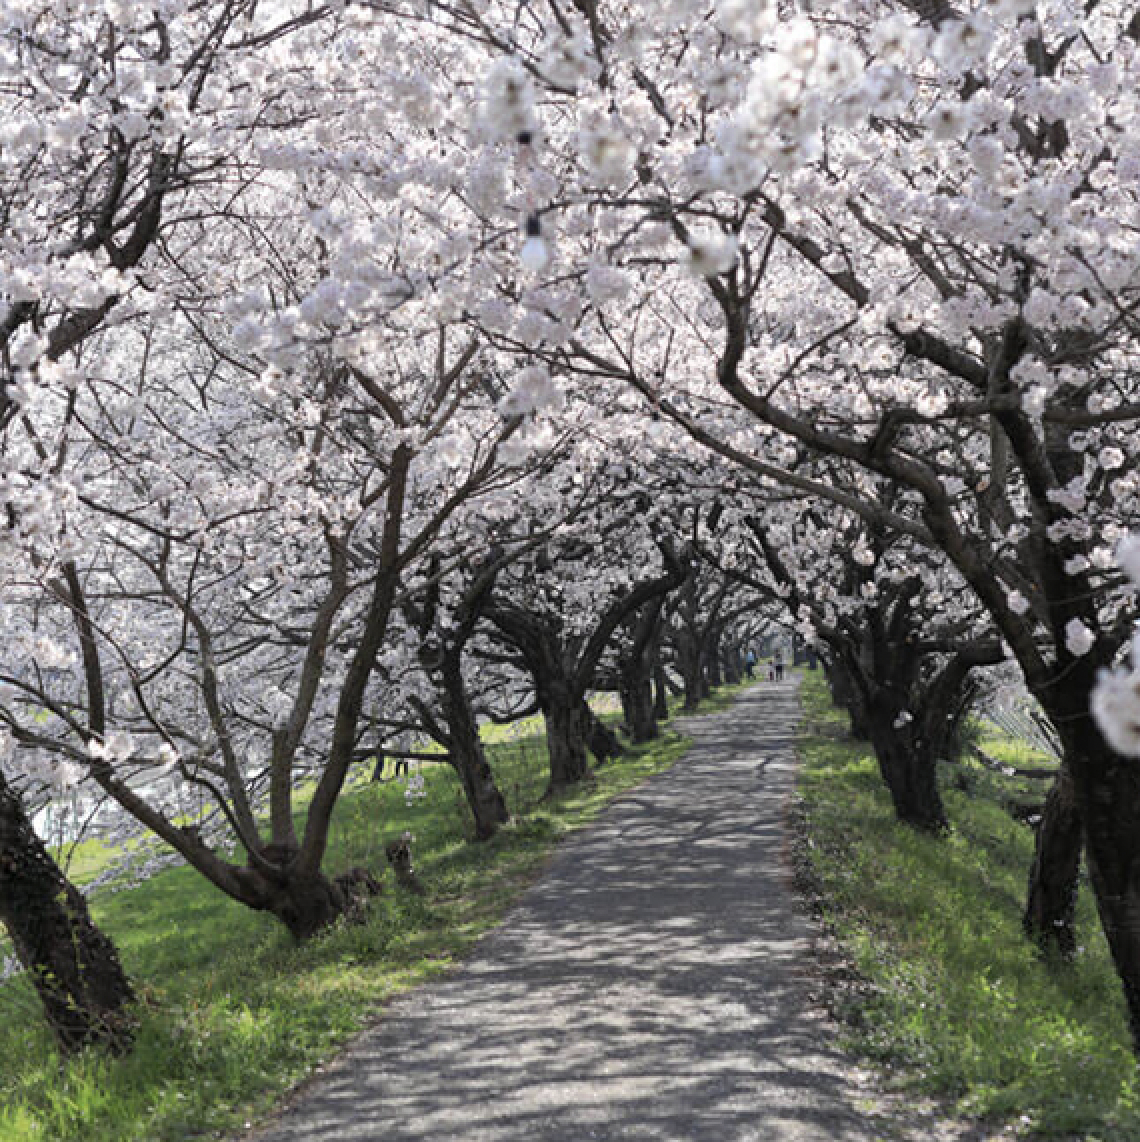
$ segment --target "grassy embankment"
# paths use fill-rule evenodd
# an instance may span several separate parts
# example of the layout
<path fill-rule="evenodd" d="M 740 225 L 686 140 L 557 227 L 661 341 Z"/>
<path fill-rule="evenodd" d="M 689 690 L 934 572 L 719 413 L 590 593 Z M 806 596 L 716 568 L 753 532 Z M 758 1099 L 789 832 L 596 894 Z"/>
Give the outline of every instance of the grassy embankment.
<path fill-rule="evenodd" d="M 115 939 L 143 1001 L 138 1045 L 128 1057 L 114 1061 L 93 1053 L 61 1063 L 45 1028 L 35 995 L 23 979 L 0 987 L 0 1141 L 14 1142 L 149 1142 L 218 1136 L 262 1115 L 289 1086 L 302 1078 L 370 1020 L 390 997 L 445 970 L 495 923 L 542 867 L 557 839 L 590 821 L 614 797 L 674 763 L 688 744 L 675 730 L 599 770 L 596 784 L 557 801 L 541 803 L 548 763 L 539 722 L 488 732 L 492 764 L 516 821 L 489 844 L 472 843 L 468 815 L 457 781 L 446 765 L 425 769 L 427 797 L 406 805 L 403 782 L 367 784 L 367 765 L 338 807 L 328 869 L 360 864 L 381 871 L 384 841 L 406 829 L 414 833 L 416 869 L 429 890 L 426 899 L 401 893 L 389 878 L 366 924 L 342 926 L 298 948 L 276 921 L 229 901 L 188 868 L 167 869 L 139 886 L 93 899 L 94 917 Z M 98 845 L 81 849 L 83 878 L 97 874 L 102 857 Z M 730 700 L 727 688 L 703 709 L 707 711 Z"/>
<path fill-rule="evenodd" d="M 1082 884 L 1079 911 L 1079 954 L 1073 966 L 1044 963 L 1021 935 L 1020 916 L 1033 845 L 1032 829 L 1014 821 L 1002 804 L 1003 799 L 1042 800 L 1042 783 L 1005 777 L 968 760 L 943 772 L 951 835 L 941 839 L 923 836 L 896 823 L 868 746 L 846 740 L 847 717 L 832 708 L 821 675 L 807 675 L 803 691 L 805 719 L 801 748 L 805 761 L 801 784 L 810 841 L 807 853 L 821 891 L 824 911 L 863 982 L 835 997 L 853 1047 L 890 1068 L 901 1085 L 953 1100 L 959 1112 L 1017 1122 L 1028 1132 L 1119 1142 L 1140 1138 L 1140 1082 L 1130 1049 L 1123 1001 L 1087 883 Z M 979 745 L 1010 766 L 1042 765 L 1041 756 L 987 728 Z"/>

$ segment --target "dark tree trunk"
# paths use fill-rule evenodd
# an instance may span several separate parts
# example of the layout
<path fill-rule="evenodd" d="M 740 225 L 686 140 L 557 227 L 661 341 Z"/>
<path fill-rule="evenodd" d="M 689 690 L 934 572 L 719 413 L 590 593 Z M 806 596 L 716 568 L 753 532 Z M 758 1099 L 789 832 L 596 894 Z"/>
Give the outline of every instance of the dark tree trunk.
<path fill-rule="evenodd" d="M 618 627 L 648 604 L 678 587 L 689 573 L 688 561 L 679 559 L 664 543 L 660 548 L 668 571 L 663 576 L 639 583 L 607 608 L 588 637 L 579 635 L 568 639 L 561 617 L 546 620 L 517 608 L 488 608 L 484 614 L 521 653 L 534 680 L 536 694 L 545 719 L 550 765 L 550 795 L 583 781 L 590 773 L 587 752 L 592 735 L 597 742 L 603 735 L 594 733 L 594 719 L 585 701 L 586 692 L 595 682 L 599 663 Z"/>
<path fill-rule="evenodd" d="M 724 684 L 720 656 L 715 641 L 705 656 L 707 684 L 710 691 Z"/>
<path fill-rule="evenodd" d="M 1065 652 L 1062 632 L 1072 610 L 1068 601 L 1051 606 L 1051 620 L 1058 648 L 1058 659 L 1052 671 L 1025 671 L 1030 688 L 1060 738 L 1063 766 L 1068 770 L 1084 843 L 1085 860 L 1100 919 L 1121 984 L 1127 1008 L 1134 1051 L 1140 1055 L 1140 766 L 1109 748 L 1090 713 L 1090 697 L 1097 683 L 1098 672 L 1111 664 L 1111 647 L 1103 643 L 1086 656 L 1073 656 Z M 1035 902 L 1034 926 L 1038 931 L 1056 927 L 1059 943 L 1071 896 L 1065 885 L 1073 869 L 1075 822 L 1064 811 L 1067 792 L 1063 789 L 1050 791 L 1056 816 L 1050 828 L 1070 840 L 1039 856 L 1042 872 L 1050 875 L 1049 893 Z M 1059 586 L 1054 598 L 1063 599 L 1073 589 L 1060 567 L 1042 561 Z"/>
<path fill-rule="evenodd" d="M 133 1038 L 134 1022 L 128 1010 L 135 997 L 113 944 L 92 921 L 85 900 L 63 874 L 34 830 L 18 796 L 0 775 L 0 918 L 10 935 L 19 961 L 28 972 L 42 1002 L 46 1018 L 62 1050 L 70 1054 L 88 1044 L 105 1045 L 116 1051 L 128 1050 Z"/>
<path fill-rule="evenodd" d="M 624 722 L 628 735 L 634 744 L 643 743 L 654 739 L 659 735 L 653 685 L 654 672 L 659 666 L 662 601 L 658 600 L 647 608 L 634 627 L 632 644 L 620 665 L 620 692 Z"/>
<path fill-rule="evenodd" d="M 632 742 L 639 744 L 655 739 L 659 735 L 652 683 L 648 677 L 641 677 L 624 684 L 621 693 L 624 719 Z"/>
<path fill-rule="evenodd" d="M 935 665 L 928 662 L 924 669 L 909 653 L 898 653 L 872 624 L 867 646 L 877 674 L 869 676 L 864 668 L 864 656 L 851 654 L 841 669 L 850 685 L 852 705 L 864 715 L 882 775 L 887 785 L 899 820 L 917 829 L 940 834 L 949 827 L 937 779 L 938 759 L 947 757 L 971 697 L 970 672 L 982 651 L 957 653 Z"/>
<path fill-rule="evenodd" d="M 619 694 L 622 712 L 622 731 L 633 741 L 633 727 L 636 715 L 636 690 L 629 685 L 624 678 L 620 685 Z"/>
<path fill-rule="evenodd" d="M 381 891 L 380 883 L 364 868 L 354 868 L 332 879 L 321 872 L 311 876 L 297 870 L 297 848 L 271 844 L 262 847 L 259 856 L 269 867 L 255 866 L 253 861 L 242 871 L 243 901 L 255 909 L 269 912 L 283 924 L 297 942 L 306 941 L 343 918 L 355 921 L 362 918 L 369 900 Z"/>
<path fill-rule="evenodd" d="M 1097 663 L 1083 659 L 1064 665 L 1066 685 L 1050 684 L 1035 695 L 1061 737 L 1065 761 L 1069 764 L 1079 817 L 1083 826 L 1086 862 L 1100 917 L 1121 983 L 1128 1009 L 1134 1048 L 1140 1054 L 1140 770 L 1135 761 L 1119 756 L 1106 745 L 1089 712 L 1088 698 L 1094 684 Z"/>
<path fill-rule="evenodd" d="M 625 751 L 616 733 L 596 716 L 587 704 L 583 702 L 584 709 L 582 715 L 587 727 L 589 749 L 599 765 L 612 759 L 623 755 Z"/>
<path fill-rule="evenodd" d="M 924 832 L 941 833 L 947 829 L 948 823 L 937 780 L 937 759 L 908 727 L 895 728 L 896 713 L 892 714 L 889 707 L 879 709 L 873 706 L 871 716 L 873 746 L 882 776 L 890 794 L 896 815 L 901 822 Z"/>
<path fill-rule="evenodd" d="M 972 648 L 955 654 L 941 664 L 921 687 L 914 687 L 910 701 L 918 717 L 918 732 L 926 750 L 934 760 L 957 761 L 962 749 L 962 726 L 977 696 L 977 686 L 972 672 L 976 666 L 988 662 L 984 648 Z M 1001 653 L 999 648 L 993 647 L 995 659 Z"/>
<path fill-rule="evenodd" d="M 692 713 L 697 709 L 703 698 L 707 696 L 707 684 L 704 674 L 700 650 L 695 646 L 678 647 L 678 667 L 681 675 L 683 690 L 683 708 L 685 712 Z"/>
<path fill-rule="evenodd" d="M 440 675 L 444 717 L 447 727 L 451 762 L 459 777 L 474 821 L 475 835 L 478 840 L 489 840 L 510 818 L 506 802 L 496 783 L 484 749 L 477 722 L 462 676 L 460 647 L 444 655 Z"/>
<path fill-rule="evenodd" d="M 852 678 L 850 670 L 837 656 L 825 661 L 824 669 L 833 703 L 847 713 L 849 718 L 851 738 L 858 741 L 871 741 L 871 729 L 865 700 Z"/>
<path fill-rule="evenodd" d="M 510 815 L 504 796 L 497 786 L 481 740 L 477 735 L 471 742 L 458 743 L 453 738 L 452 762 L 460 779 L 468 805 L 472 813 L 476 840 L 487 840 L 494 836 L 500 827 L 510 822 Z"/>
<path fill-rule="evenodd" d="M 1134 1048 L 1140 1053 L 1140 778 L 1135 761 L 1120 758 L 1104 748 L 1102 755 L 1091 762 L 1098 772 L 1096 782 L 1078 782 L 1078 802 L 1085 829 L 1087 864 L 1102 923 L 1123 988 L 1128 1009 Z"/>
<path fill-rule="evenodd" d="M 1072 959 L 1076 950 L 1075 920 L 1082 841 L 1082 831 L 1072 779 L 1067 765 L 1063 765 L 1045 800 L 1045 810 L 1037 832 L 1035 852 L 1029 876 L 1027 899 L 1023 920 L 1026 933 L 1044 953 L 1057 955 L 1066 960 Z"/>
<path fill-rule="evenodd" d="M 557 700 L 548 694 L 543 702 L 543 708 L 550 767 L 550 780 L 548 795 L 560 793 L 580 783 L 590 775 L 588 755 L 589 720 L 588 711 L 581 699 L 573 700 L 567 695 L 559 695 Z"/>
<path fill-rule="evenodd" d="M 683 676 L 684 686 L 684 695 L 683 708 L 685 712 L 691 713 L 697 710 L 707 690 L 703 672 L 699 669 L 699 663 L 694 671 L 685 671 Z"/>
<path fill-rule="evenodd" d="M 323 875 L 312 877 L 292 877 L 273 884 L 267 888 L 266 909 L 282 922 L 296 941 L 303 942 L 329 927 L 348 911 L 348 900 L 338 883 Z"/>
<path fill-rule="evenodd" d="M 675 666 L 681 678 L 683 697 L 683 710 L 692 714 L 709 692 L 709 684 L 706 672 L 706 640 L 692 620 L 673 632 L 673 644 L 675 652 Z"/>

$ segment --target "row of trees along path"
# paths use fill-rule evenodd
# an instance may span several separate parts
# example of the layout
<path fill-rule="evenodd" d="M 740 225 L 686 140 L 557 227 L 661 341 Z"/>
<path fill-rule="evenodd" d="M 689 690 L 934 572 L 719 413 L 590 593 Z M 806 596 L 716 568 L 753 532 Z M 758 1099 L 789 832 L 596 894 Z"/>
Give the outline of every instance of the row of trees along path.
<path fill-rule="evenodd" d="M 472 727 L 495 695 L 462 692 L 489 675 L 506 697 L 527 690 L 547 718 L 554 788 L 574 784 L 614 744 L 581 701 L 595 667 L 608 670 L 645 727 L 658 605 L 686 627 L 670 662 L 692 695 L 710 645 L 741 616 L 722 582 L 692 578 L 692 553 L 786 604 L 800 636 L 814 638 L 858 725 L 864 716 L 899 818 L 934 833 L 945 829 L 934 772 L 983 668 L 1010 661 L 1056 731 L 1062 768 L 1046 804 L 1025 907 L 1026 932 L 1045 949 L 1069 956 L 1081 855 L 1140 1045 L 1140 642 L 1133 642 L 1140 569 L 1139 321 L 1140 13 L 1126 3 L 822 2 L 791 18 L 778 3 L 684 0 L 666 6 L 547 0 L 341 4 L 213 0 L 162 9 L 94 0 L 29 0 L 0 14 L 0 759 L 0 914 L 27 969 L 61 985 L 82 1020 L 50 1018 L 65 1049 L 99 1038 L 126 1047 L 129 984 L 28 826 L 30 802 L 81 781 L 242 905 L 272 914 L 300 941 L 360 909 L 376 886 L 368 871 L 329 868 L 329 823 L 354 763 L 427 734 L 449 751 L 484 837 L 507 815 Z M 98 997 L 57 962 L 67 943 L 80 947 Z M 185 820 L 181 796 L 208 801 L 210 829 Z M 626 632 L 626 660 L 603 662 L 608 637 Z M 25 938 L 33 910 L 50 943 Z"/>

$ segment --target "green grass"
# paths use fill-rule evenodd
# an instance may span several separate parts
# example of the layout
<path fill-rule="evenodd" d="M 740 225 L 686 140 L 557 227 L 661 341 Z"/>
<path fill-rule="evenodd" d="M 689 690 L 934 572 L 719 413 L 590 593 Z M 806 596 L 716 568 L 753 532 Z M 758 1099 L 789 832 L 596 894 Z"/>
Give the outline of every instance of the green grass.
<path fill-rule="evenodd" d="M 45 1027 L 35 995 L 23 979 L 0 986 L 0 1142 L 148 1142 L 219 1137 L 264 1114 L 287 1088 L 304 1077 L 375 1016 L 390 997 L 448 968 L 495 922 L 541 870 L 558 838 L 590 821 L 616 796 L 670 765 L 683 754 L 687 741 L 668 727 L 662 739 L 598 770 L 596 781 L 563 799 L 541 802 L 548 774 L 545 747 L 537 719 L 515 728 L 488 728 L 492 764 L 516 821 L 487 844 L 472 843 L 469 816 L 457 780 L 446 765 L 425 767 L 427 797 L 406 806 L 401 781 L 369 785 L 366 766 L 337 809 L 328 870 L 362 864 L 381 870 L 384 841 L 406 829 L 414 833 L 416 869 L 429 890 L 425 899 L 400 892 L 386 876 L 385 891 L 365 924 L 340 926 L 300 947 L 293 944 L 278 922 L 230 901 L 189 868 L 170 868 L 135 888 L 96 896 L 91 905 L 97 921 L 114 938 L 142 998 L 140 1033 L 135 1051 L 119 1060 L 93 1052 L 61 1062 Z M 83 852 L 85 877 L 99 872 L 95 849 Z"/>
<path fill-rule="evenodd" d="M 1018 793 L 1023 800 L 1041 799 L 1042 785 L 1006 778 L 968 762 L 947 769 L 944 791 L 953 831 L 940 840 L 897 825 L 869 748 L 845 739 L 846 717 L 831 708 L 821 675 L 807 674 L 802 692 L 805 711 L 801 788 L 807 824 L 807 849 L 827 917 L 863 982 L 836 997 L 851 1043 L 858 1051 L 890 1067 L 900 1083 L 951 1100 L 961 1113 L 1014 1121 L 1032 1133 L 1122 1142 L 1140 1137 L 1140 1086 L 1130 1046 L 1123 1000 L 1087 885 L 1082 887 L 1078 921 L 1080 952 L 1073 966 L 1044 963 L 1022 936 L 1020 918 L 1033 844 L 1033 831 L 1011 819 L 998 800 Z M 982 748 L 1014 764 L 1041 764 L 1041 758 L 988 732 Z"/>

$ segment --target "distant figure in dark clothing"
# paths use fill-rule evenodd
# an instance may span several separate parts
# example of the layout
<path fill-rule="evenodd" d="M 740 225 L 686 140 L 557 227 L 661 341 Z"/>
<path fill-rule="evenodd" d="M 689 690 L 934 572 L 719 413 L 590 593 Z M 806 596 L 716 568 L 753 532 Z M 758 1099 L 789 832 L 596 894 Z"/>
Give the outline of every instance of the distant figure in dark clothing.
<path fill-rule="evenodd" d="M 782 681 L 784 676 L 784 665 L 781 658 L 777 658 L 774 662 L 775 677 L 777 681 Z"/>

